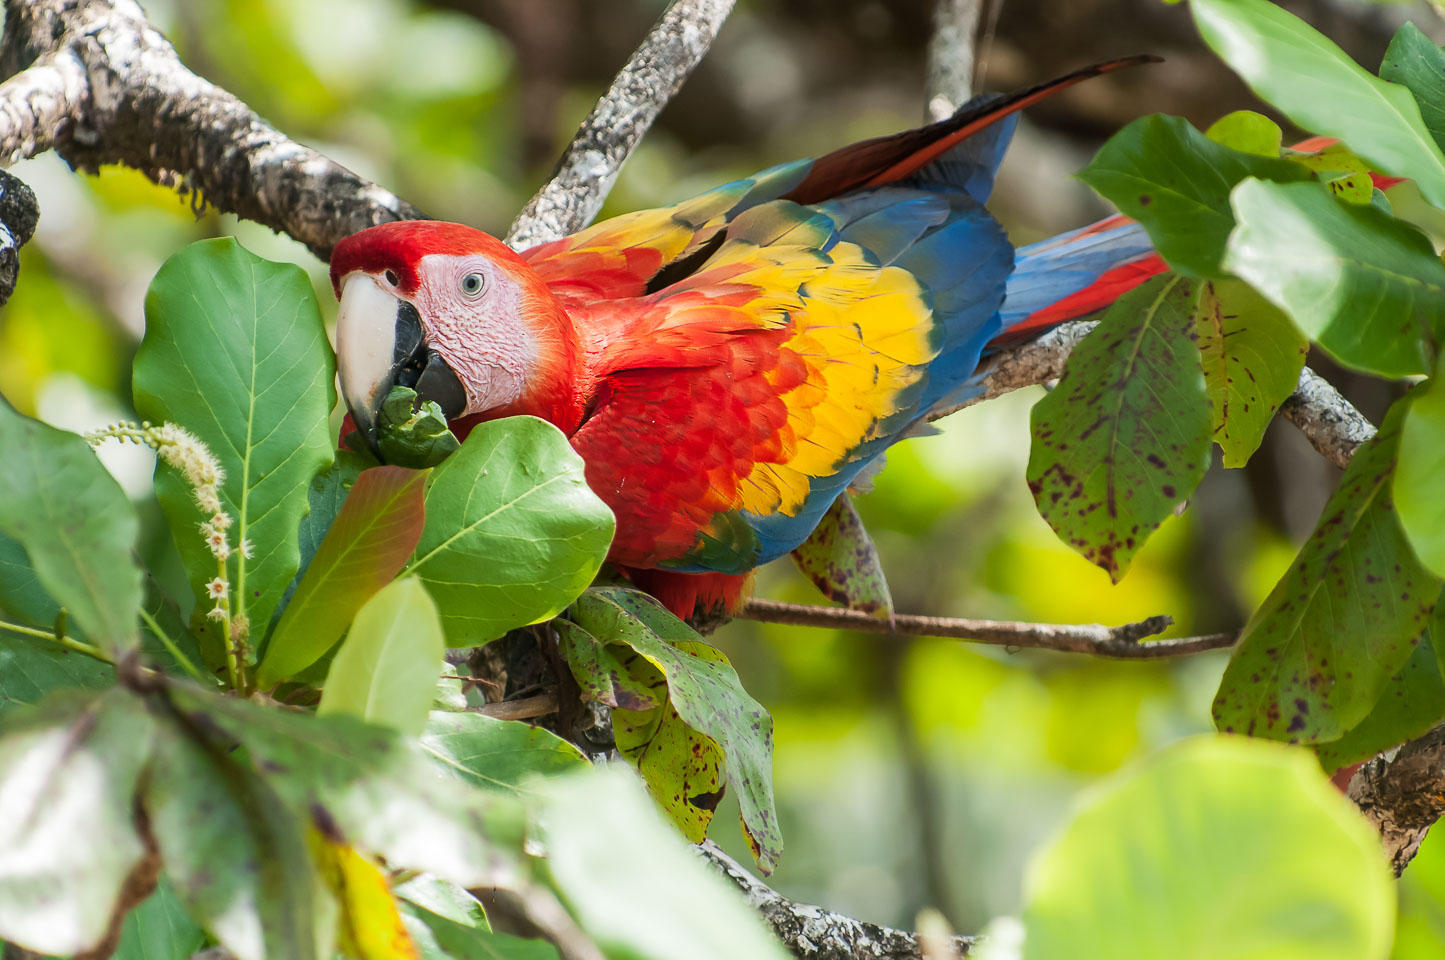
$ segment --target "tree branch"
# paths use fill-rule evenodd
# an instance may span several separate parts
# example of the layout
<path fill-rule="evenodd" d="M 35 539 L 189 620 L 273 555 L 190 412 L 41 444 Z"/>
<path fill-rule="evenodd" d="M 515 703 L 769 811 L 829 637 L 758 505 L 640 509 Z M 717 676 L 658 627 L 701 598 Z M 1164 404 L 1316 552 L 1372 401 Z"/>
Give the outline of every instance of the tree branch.
<path fill-rule="evenodd" d="M 921 960 L 923 955 L 917 934 L 863 922 L 813 906 L 797 903 L 777 893 L 760 881 L 709 840 L 699 847 L 701 853 L 742 891 L 747 902 L 762 915 L 788 950 L 801 960 Z M 972 937 L 954 937 L 952 944 L 959 956 L 966 955 L 977 940 Z"/>
<path fill-rule="evenodd" d="M 1417 739 L 1406 743 L 1391 754 L 1384 754 L 1364 764 L 1350 780 L 1348 795 L 1379 830 L 1396 875 L 1400 874 L 1415 854 L 1429 829 L 1445 812 L 1445 724 Z"/>
<path fill-rule="evenodd" d="M 509 229 L 506 242 L 518 250 L 555 240 L 581 229 L 594 219 L 626 159 L 711 45 L 712 40 L 733 7 L 734 0 L 674 0 L 581 125 L 550 179 L 523 209 Z"/>
<path fill-rule="evenodd" d="M 1375 426 L 1339 393 L 1336 388 L 1306 366 L 1301 372 L 1297 389 L 1280 407 L 1280 413 L 1298 428 L 1321 455 L 1333 465 L 1342 469 L 1347 465 L 1357 448 L 1377 432 Z"/>
<path fill-rule="evenodd" d="M 976 67 L 976 45 L 983 9 L 989 0 L 936 0 L 932 32 L 927 53 L 927 115 L 930 122 L 945 119 L 972 96 Z"/>

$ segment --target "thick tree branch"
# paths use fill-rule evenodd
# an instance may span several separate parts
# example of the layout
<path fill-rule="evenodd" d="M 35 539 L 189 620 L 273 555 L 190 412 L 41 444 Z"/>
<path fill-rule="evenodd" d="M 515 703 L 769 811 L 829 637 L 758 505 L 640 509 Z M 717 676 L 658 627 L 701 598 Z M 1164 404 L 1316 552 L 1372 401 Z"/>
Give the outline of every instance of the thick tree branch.
<path fill-rule="evenodd" d="M 566 236 L 592 222 L 628 156 L 705 53 L 732 8 L 734 0 L 674 0 L 581 125 L 549 180 L 516 217 L 505 239 L 513 248 L 522 249 Z"/>
<path fill-rule="evenodd" d="M 788 950 L 801 960 L 921 960 L 922 953 L 917 934 L 863 922 L 813 906 L 789 900 L 765 885 L 709 840 L 700 846 L 701 853 L 742 891 L 747 902 L 762 915 Z M 959 956 L 966 956 L 976 939 L 971 937 L 954 937 L 953 945 Z"/>
<path fill-rule="evenodd" d="M 7 303 L 18 281 L 20 248 L 33 236 L 38 220 L 38 207 L 34 193 L 26 184 L 7 172 L 0 170 L 0 307 Z"/>
<path fill-rule="evenodd" d="M 1342 469 L 1347 465 L 1357 448 L 1377 432 L 1375 427 L 1327 381 L 1306 366 L 1301 372 L 1297 388 L 1281 407 L 1280 412 L 1303 433 L 1317 452 L 1333 465 Z"/>
<path fill-rule="evenodd" d="M 1440 726 L 1421 737 L 1405 744 L 1391 754 L 1384 754 L 1364 764 L 1350 781 L 1348 795 L 1379 830 L 1396 875 L 1400 874 L 1415 854 L 1429 829 L 1445 812 L 1445 726 Z"/>
<path fill-rule="evenodd" d="M 927 118 L 932 121 L 945 119 L 972 96 L 976 69 L 976 43 L 983 11 L 989 0 L 935 0 L 933 30 L 928 49 L 927 74 Z"/>

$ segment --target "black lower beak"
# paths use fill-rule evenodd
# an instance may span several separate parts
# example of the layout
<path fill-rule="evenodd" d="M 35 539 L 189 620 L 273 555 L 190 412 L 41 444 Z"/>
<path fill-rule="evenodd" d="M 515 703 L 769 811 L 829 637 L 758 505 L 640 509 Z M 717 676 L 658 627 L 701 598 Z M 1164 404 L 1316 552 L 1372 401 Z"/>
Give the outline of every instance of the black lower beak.
<path fill-rule="evenodd" d="M 381 460 L 380 441 L 382 408 L 393 388 L 400 386 L 412 388 L 416 393 L 414 409 L 429 401 L 437 403 L 448 422 L 458 418 L 465 412 L 467 401 L 465 389 L 457 375 L 439 354 L 427 346 L 419 314 L 410 302 L 399 299 L 396 316 L 394 349 L 391 367 L 383 379 L 376 384 L 365 410 L 348 403 L 353 419 L 366 445 L 377 458 Z"/>

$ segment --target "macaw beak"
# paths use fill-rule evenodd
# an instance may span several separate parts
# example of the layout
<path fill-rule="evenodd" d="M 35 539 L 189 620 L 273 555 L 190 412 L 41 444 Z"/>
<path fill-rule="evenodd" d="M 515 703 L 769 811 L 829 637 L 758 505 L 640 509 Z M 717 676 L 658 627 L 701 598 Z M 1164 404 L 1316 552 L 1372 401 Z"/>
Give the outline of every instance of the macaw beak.
<path fill-rule="evenodd" d="M 337 323 L 337 360 L 342 393 L 359 433 L 373 454 L 380 458 L 378 415 L 391 389 L 399 385 L 416 389 L 418 404 L 429 400 L 437 402 L 448 421 L 464 414 L 468 396 L 459 378 L 437 351 L 428 347 L 420 317 L 414 305 L 383 288 L 371 275 L 354 272 L 343 281 Z"/>

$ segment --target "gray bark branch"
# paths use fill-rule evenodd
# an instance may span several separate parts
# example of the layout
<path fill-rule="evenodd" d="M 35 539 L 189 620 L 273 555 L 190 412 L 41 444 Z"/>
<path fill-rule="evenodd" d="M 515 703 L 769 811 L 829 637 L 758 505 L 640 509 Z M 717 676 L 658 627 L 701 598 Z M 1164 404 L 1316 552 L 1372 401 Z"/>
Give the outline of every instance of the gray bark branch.
<path fill-rule="evenodd" d="M 1379 756 L 1363 765 L 1351 779 L 1348 792 L 1350 798 L 1379 830 L 1397 877 L 1414 856 L 1432 824 L 1445 814 L 1445 726 L 1440 726 L 1423 736 L 1405 744 L 1396 751 Z"/>
<path fill-rule="evenodd" d="M 977 40 L 982 16 L 987 0 L 936 0 L 932 33 L 927 53 L 927 118 L 931 121 L 946 119 L 973 95 L 977 60 Z"/>

